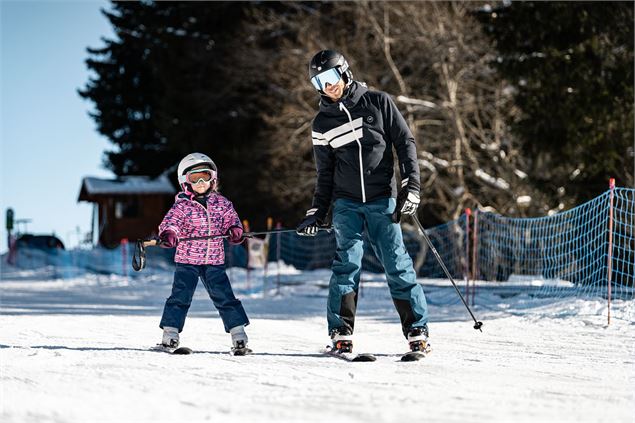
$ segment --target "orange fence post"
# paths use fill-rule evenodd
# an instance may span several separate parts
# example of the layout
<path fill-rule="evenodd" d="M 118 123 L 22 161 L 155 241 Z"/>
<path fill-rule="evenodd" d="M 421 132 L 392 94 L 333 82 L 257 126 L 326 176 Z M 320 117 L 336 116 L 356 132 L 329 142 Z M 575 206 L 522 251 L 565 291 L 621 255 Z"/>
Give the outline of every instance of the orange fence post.
<path fill-rule="evenodd" d="M 464 239 L 465 241 L 465 252 L 464 273 L 464 277 L 466 285 L 465 291 L 466 295 L 466 301 L 469 301 L 469 290 L 470 276 L 469 272 L 470 252 L 470 246 L 469 248 L 470 240 L 470 225 L 471 209 L 466 207 L 465 212 L 466 218 Z"/>
<path fill-rule="evenodd" d="M 474 305 L 474 299 L 476 291 L 476 281 L 478 277 L 478 215 L 478 209 L 474 210 L 473 228 L 472 235 L 473 239 L 472 260 L 472 274 L 473 286 L 472 301 L 472 305 Z"/>
<path fill-rule="evenodd" d="M 276 295 L 278 295 L 280 291 L 280 283 L 281 265 L 280 263 L 281 259 L 281 235 L 279 232 L 277 235 L 276 251 L 277 275 L 277 280 Z M 281 230 L 282 226 L 282 224 L 279 220 L 276 225 L 276 230 Z"/>
<path fill-rule="evenodd" d="M 250 291 L 251 289 L 250 273 L 249 252 L 249 239 L 246 239 L 245 244 L 247 245 L 245 245 L 247 252 L 246 274 L 246 278 L 247 290 Z M 243 219 L 243 224 L 244 232 L 250 232 L 249 221 L 245 219 L 244 221 Z"/>
<path fill-rule="evenodd" d="M 607 277 L 607 294 L 608 300 L 607 309 L 607 325 L 611 324 L 610 323 L 611 291 L 612 269 L 612 257 L 613 225 L 613 207 L 614 199 L 615 179 L 611 177 L 609 181 L 610 195 L 609 219 L 608 250 Z"/>
<path fill-rule="evenodd" d="M 127 279 L 128 273 L 128 251 L 127 253 L 128 245 L 128 240 L 127 238 L 123 238 L 120 242 L 122 254 L 122 266 L 123 274 Z"/>

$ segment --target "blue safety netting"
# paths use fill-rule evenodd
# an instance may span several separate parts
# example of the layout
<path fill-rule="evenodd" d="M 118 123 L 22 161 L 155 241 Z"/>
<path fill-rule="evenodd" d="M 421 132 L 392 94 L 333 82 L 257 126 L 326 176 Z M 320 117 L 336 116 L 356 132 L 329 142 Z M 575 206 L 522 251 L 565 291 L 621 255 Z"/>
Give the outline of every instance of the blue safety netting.
<path fill-rule="evenodd" d="M 606 296 L 608 291 L 609 269 L 609 231 L 611 207 L 611 192 L 607 191 L 598 197 L 573 209 L 547 217 L 535 218 L 510 218 L 491 213 L 478 213 L 477 279 L 496 281 L 508 281 L 512 275 L 520 275 L 544 281 L 541 291 L 549 295 L 569 293 Z M 624 298 L 633 298 L 633 280 L 635 268 L 635 248 L 634 225 L 635 205 L 633 189 L 617 188 L 614 190 L 611 271 L 612 296 Z"/>
<path fill-rule="evenodd" d="M 608 191 L 590 201 L 570 210 L 550 216 L 538 218 L 511 218 L 483 211 L 470 218 L 464 214 L 455 220 L 427 229 L 426 232 L 454 279 L 474 279 L 511 284 L 521 280 L 537 281 L 542 293 L 549 295 L 566 294 L 604 296 L 608 295 L 608 281 L 611 280 L 611 293 L 613 298 L 634 298 L 635 252 L 635 189 L 615 188 L 612 194 Z M 51 250 L 18 249 L 14 259 L 16 267 L 24 269 L 47 268 L 52 278 L 76 277 L 86 272 L 132 276 L 138 275 L 130 266 L 134 244 L 127 244 L 115 249 Z M 293 233 L 274 234 L 269 238 L 268 261 L 279 261 L 303 271 L 330 267 L 335 253 L 336 245 L 333 233 L 321 232 L 315 237 L 301 237 Z M 434 255 L 417 231 L 407 221 L 403 226 L 405 244 L 420 277 L 433 278 L 446 278 Z M 174 251 L 157 248 L 147 248 L 147 265 L 142 274 L 161 273 L 171 270 Z M 228 267 L 247 267 L 248 255 L 244 245 L 232 246 L 226 244 L 226 263 Z M 370 241 L 366 238 L 362 268 L 370 272 L 383 272 L 383 268 L 373 251 Z M 610 249 L 609 244 L 609 230 L 611 211 L 613 216 Z"/>
<path fill-rule="evenodd" d="M 269 261 L 275 261 L 280 260 L 301 270 L 309 270 L 319 268 L 329 268 L 335 255 L 336 245 L 335 237 L 332 233 L 320 232 L 314 237 L 302 237 L 292 233 L 285 233 L 274 235 L 270 238 Z M 465 231 L 466 215 L 461 215 L 459 219 L 425 230 L 453 277 L 463 277 L 466 264 L 464 251 L 465 245 Z M 417 267 L 419 276 L 433 278 L 440 278 L 445 277 L 442 269 L 428 246 L 411 225 L 404 228 L 403 235 L 407 250 Z M 371 240 L 364 236 L 364 254 L 362 260 L 362 269 L 371 272 L 383 272 L 383 266 L 374 252 Z"/>

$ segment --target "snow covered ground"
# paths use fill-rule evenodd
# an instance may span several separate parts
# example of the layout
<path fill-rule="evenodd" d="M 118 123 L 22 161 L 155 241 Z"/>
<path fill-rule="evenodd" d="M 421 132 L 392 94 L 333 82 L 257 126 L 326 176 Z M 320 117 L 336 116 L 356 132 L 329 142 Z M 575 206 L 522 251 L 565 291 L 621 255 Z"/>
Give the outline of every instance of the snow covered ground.
<path fill-rule="evenodd" d="M 484 324 L 482 333 L 474 330 L 472 321 L 448 281 L 422 280 L 429 300 L 432 353 L 422 362 L 400 363 L 397 356 L 407 349 L 382 275 L 365 274 L 356 328 L 355 350 L 379 355 L 375 363 L 347 363 L 318 353 L 327 343 L 325 310 L 328 270 L 298 273 L 289 268 L 283 281 L 291 282 L 275 293 L 275 278 L 270 278 L 264 291 L 261 278 L 253 275 L 248 283 L 244 270 L 232 269 L 230 275 L 252 321 L 247 329 L 255 355 L 234 358 L 228 354 L 229 337 L 200 284 L 182 336 L 182 344 L 195 349 L 193 356 L 175 356 L 147 350 L 160 340 L 159 318 L 171 285 L 170 272 L 132 278 L 92 274 L 68 280 L 46 279 L 44 271 L 20 271 L 3 264 L 0 286 L 0 421 L 5 422 L 42 422 L 161 421 L 322 422 L 327 421 L 372 422 L 424 421 L 429 422 L 633 422 L 635 414 L 635 306 L 633 301 L 615 301 L 611 310 L 612 324 L 606 326 L 606 301 L 596 300 L 542 298 L 531 295 L 531 287 L 501 290 L 489 283 L 478 289 L 474 313 Z"/>

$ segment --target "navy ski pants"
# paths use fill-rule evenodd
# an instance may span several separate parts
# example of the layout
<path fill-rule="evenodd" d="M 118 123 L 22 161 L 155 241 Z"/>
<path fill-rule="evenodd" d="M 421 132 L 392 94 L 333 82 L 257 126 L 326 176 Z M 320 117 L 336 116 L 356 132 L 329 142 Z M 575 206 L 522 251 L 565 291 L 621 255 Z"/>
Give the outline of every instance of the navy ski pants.
<path fill-rule="evenodd" d="M 330 280 L 327 316 L 329 333 L 334 329 L 344 328 L 353 333 L 363 253 L 363 230 L 367 231 L 372 247 L 384 268 L 391 295 L 400 318 L 404 335 L 412 328 L 426 326 L 428 321 L 427 303 L 422 286 L 417 283 L 413 263 L 405 247 L 400 226 L 391 220 L 391 216 L 396 206 L 396 199 L 386 198 L 364 203 L 339 198 L 334 202 L 333 213 L 333 224 L 335 232 L 337 248 L 332 267 L 332 275 Z"/>
<path fill-rule="evenodd" d="M 229 279 L 226 274 L 224 265 L 196 265 L 176 263 L 176 267 L 171 295 L 166 301 L 160 325 L 161 328 L 168 327 L 175 327 L 181 332 L 200 276 L 209 295 L 218 311 L 223 322 L 225 331 L 229 334 L 229 329 L 241 325 L 248 325 L 249 321 L 241 302 L 234 295 Z"/>

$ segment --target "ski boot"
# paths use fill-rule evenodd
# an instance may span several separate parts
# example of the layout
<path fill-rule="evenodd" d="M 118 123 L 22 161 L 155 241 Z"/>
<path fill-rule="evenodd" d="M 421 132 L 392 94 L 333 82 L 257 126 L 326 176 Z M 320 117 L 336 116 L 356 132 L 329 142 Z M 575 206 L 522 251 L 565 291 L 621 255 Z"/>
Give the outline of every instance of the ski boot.
<path fill-rule="evenodd" d="M 426 325 L 422 327 L 411 328 L 408 333 L 407 338 L 409 343 L 410 351 L 413 352 L 420 352 L 424 353 L 428 351 L 429 347 L 428 342 L 428 329 Z"/>
<path fill-rule="evenodd" d="M 410 351 L 402 355 L 401 361 L 417 361 L 423 359 L 431 350 L 430 345 L 428 342 L 428 330 L 426 325 L 422 327 L 417 327 L 409 329 L 407 336 Z"/>
<path fill-rule="evenodd" d="M 230 329 L 231 338 L 233 347 L 231 349 L 231 354 L 237 356 L 241 356 L 246 355 L 252 353 L 252 350 L 247 347 L 248 338 L 245 332 L 243 324 Z"/>
<path fill-rule="evenodd" d="M 161 351 L 172 352 L 178 348 L 179 344 L 179 332 L 177 328 L 171 327 L 164 327 L 163 330 L 162 342 L 156 345 L 153 349 Z"/>
<path fill-rule="evenodd" d="M 331 337 L 332 343 L 331 352 L 337 354 L 348 353 L 348 354 L 352 353 L 353 349 L 352 333 L 346 328 L 342 327 L 331 330 Z"/>
<path fill-rule="evenodd" d="M 332 346 L 327 347 L 325 353 L 330 356 L 336 357 L 347 361 L 356 362 L 371 362 L 376 360 L 376 357 L 372 354 L 367 353 L 359 354 L 352 354 L 353 348 L 352 334 L 350 330 L 344 327 L 332 329 L 331 334 Z"/>

